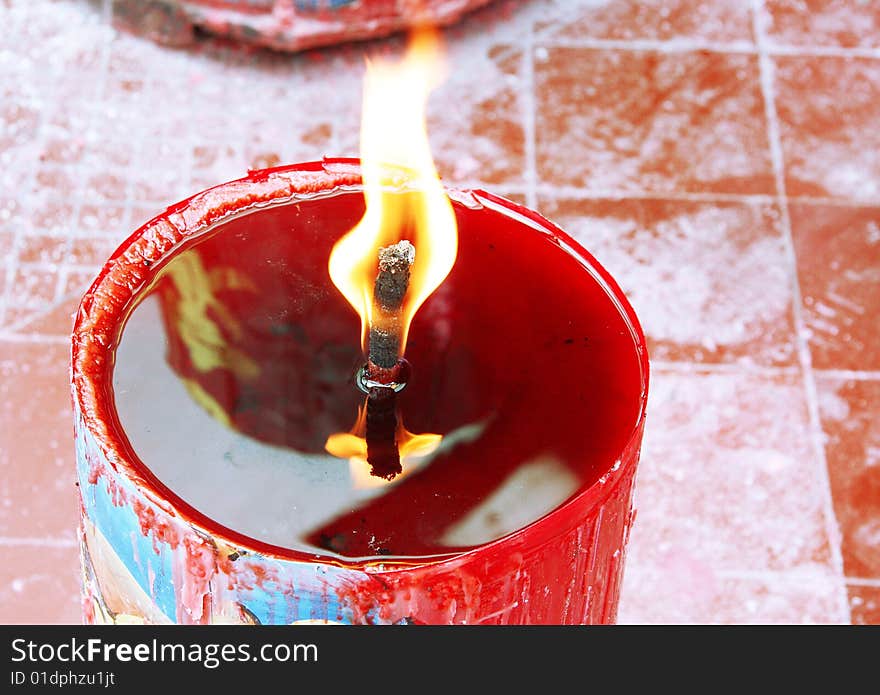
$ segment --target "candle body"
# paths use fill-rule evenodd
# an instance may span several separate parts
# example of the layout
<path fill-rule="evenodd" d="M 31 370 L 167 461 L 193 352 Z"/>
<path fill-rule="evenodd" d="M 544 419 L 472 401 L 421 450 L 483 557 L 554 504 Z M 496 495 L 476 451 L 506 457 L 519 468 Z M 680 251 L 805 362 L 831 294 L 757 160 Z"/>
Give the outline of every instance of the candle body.
<path fill-rule="evenodd" d="M 631 512 L 631 494 L 643 423 L 648 368 L 638 324 L 607 274 L 544 221 L 490 195 L 460 195 L 456 205 L 462 236 L 459 262 L 447 282 L 424 306 L 412 328 L 408 355 L 417 367 L 400 406 L 409 430 L 442 432 L 451 442 L 463 429 L 473 434 L 418 472 L 378 493 L 355 492 L 305 524 L 309 528 L 241 529 L 192 490 L 182 490 L 166 452 L 151 451 L 137 429 L 156 430 L 145 414 L 126 408 L 123 372 L 125 332 L 117 355 L 112 354 L 126 316 L 134 328 L 139 310 L 131 307 L 150 287 L 166 329 L 168 367 L 186 384 L 195 404 L 233 435 L 308 459 L 280 459 L 277 487 L 297 486 L 297 464 L 308 474 L 320 471 L 326 434 L 351 426 L 358 397 L 348 377 L 359 361 L 359 323 L 320 271 L 333 238 L 322 221 L 333 220 L 339 234 L 359 218 L 358 197 L 342 187 L 356 184 L 356 171 L 340 163 L 263 172 L 195 197 L 140 230 L 109 264 L 83 303 L 76 336 L 105 332 L 108 340 L 73 350 L 88 615 L 96 619 L 129 615 L 151 620 L 290 622 L 309 618 L 349 622 L 608 622 L 614 619 Z M 523 506 L 518 528 L 492 527 L 491 515 L 505 517 L 506 507 Z M 129 297 L 110 296 L 112 273 L 127 273 Z M 183 470 L 200 464 L 180 447 L 173 463 Z M 294 257 L 280 272 L 269 272 L 262 260 Z M 115 384 L 117 410 L 100 401 Z M 551 512 L 534 499 L 555 493 Z M 252 218 L 241 213 L 275 201 Z M 244 249 L 263 248 L 251 264 Z M 205 292 L 206 277 L 222 289 Z"/>

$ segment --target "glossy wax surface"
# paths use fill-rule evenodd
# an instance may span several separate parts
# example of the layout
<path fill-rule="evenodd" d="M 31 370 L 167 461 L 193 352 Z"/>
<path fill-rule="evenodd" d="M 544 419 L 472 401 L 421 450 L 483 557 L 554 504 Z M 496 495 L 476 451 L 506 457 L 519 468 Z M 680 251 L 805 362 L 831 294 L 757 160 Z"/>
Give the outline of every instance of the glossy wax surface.
<path fill-rule="evenodd" d="M 190 241 L 165 263 L 156 265 L 151 288 L 136 299 L 116 350 L 113 386 L 120 433 L 144 466 L 175 494 L 214 522 L 274 546 L 351 558 L 424 557 L 459 552 L 499 538 L 538 519 L 607 473 L 617 463 L 640 418 L 644 378 L 632 326 L 600 275 L 546 227 L 488 198 L 467 194 L 454 202 L 460 235 L 458 259 L 449 277 L 419 311 L 411 329 L 406 355 L 413 366 L 413 376 L 398 402 L 403 423 L 411 433 L 441 433 L 445 439 L 437 453 L 391 484 L 360 486 L 358 472 L 323 449 L 328 435 L 352 429 L 363 396 L 352 381 L 361 362 L 360 321 L 330 281 L 325 265 L 332 246 L 364 213 L 359 192 L 337 192 L 332 195 L 273 205 L 225 222 Z"/>

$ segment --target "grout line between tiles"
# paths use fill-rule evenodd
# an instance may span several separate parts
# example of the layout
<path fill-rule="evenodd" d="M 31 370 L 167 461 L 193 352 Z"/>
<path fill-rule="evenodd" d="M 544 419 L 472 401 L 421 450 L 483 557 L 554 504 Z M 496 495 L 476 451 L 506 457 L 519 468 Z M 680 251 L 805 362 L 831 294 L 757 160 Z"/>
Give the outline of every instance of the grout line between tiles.
<path fill-rule="evenodd" d="M 846 584 L 853 586 L 860 586 L 880 588 L 880 578 L 871 578 L 849 577 L 845 577 Z"/>
<path fill-rule="evenodd" d="M 825 379 L 860 381 L 869 381 L 880 380 L 880 371 L 835 370 L 837 369 L 825 370 L 820 370 L 814 369 L 814 374 L 820 378 Z"/>
<path fill-rule="evenodd" d="M 788 196 L 789 204 L 794 203 L 808 205 L 816 205 L 842 207 L 863 208 L 873 208 L 880 205 L 880 199 L 864 198 L 855 198 L 851 199 L 843 198 L 834 198 L 810 196 Z"/>
<path fill-rule="evenodd" d="M 542 39 L 538 42 L 542 47 L 599 50 L 646 51 L 665 53 L 705 52 L 723 54 L 738 54 L 765 55 L 787 57 L 830 57 L 880 59 L 880 49 L 860 48 L 823 47 L 817 46 L 803 47 L 781 44 L 774 44 L 759 47 L 747 41 L 719 42 L 703 40 L 697 37 L 689 37 L 669 40 L 649 39 L 631 39 L 627 40 L 594 38 L 581 38 L 577 39 L 561 38 Z"/>
<path fill-rule="evenodd" d="M 679 200 L 714 203 L 723 202 L 746 203 L 750 204 L 763 203 L 776 203 L 776 196 L 769 194 L 734 194 L 667 191 L 617 190 L 598 190 L 572 186 L 538 183 L 537 190 L 539 198 L 552 198 L 561 199 L 565 198 L 587 200 L 622 200 L 635 199 L 658 200 Z"/>
<path fill-rule="evenodd" d="M 90 264 L 75 263 L 63 264 L 40 261 L 20 261 L 17 267 L 21 270 L 26 270 L 42 272 L 54 272 L 58 270 L 60 265 L 64 265 L 68 269 L 73 272 L 97 272 L 98 267 L 100 267 L 100 263 Z"/>
<path fill-rule="evenodd" d="M 872 48 L 846 48 L 830 46 L 815 46 L 805 47 L 782 44 L 773 44 L 767 47 L 767 53 L 772 56 L 790 57 L 828 57 L 857 58 L 880 59 L 880 49 Z"/>
<path fill-rule="evenodd" d="M 714 570 L 714 575 L 720 579 L 744 581 L 764 582 L 768 584 L 774 584 L 785 581 L 795 581 L 799 584 L 809 584 L 811 578 L 818 580 L 839 580 L 839 576 L 829 568 L 826 574 L 819 573 L 807 576 L 796 566 L 788 569 L 766 570 L 738 570 L 722 569 Z M 859 586 L 880 586 L 880 579 L 866 578 L 844 577 L 844 583 Z M 640 567 L 647 571 L 657 571 L 661 569 L 656 564 L 646 563 Z"/>
<path fill-rule="evenodd" d="M 523 57 L 524 86 L 522 91 L 524 103 L 523 112 L 525 171 L 526 188 L 525 193 L 527 207 L 537 209 L 537 175 L 536 152 L 536 107 L 537 99 L 535 91 L 534 50 L 534 39 L 531 26 L 524 41 L 525 46 Z"/>
<path fill-rule="evenodd" d="M 745 53 L 758 54 L 755 45 L 748 41 L 722 42 L 705 41 L 695 37 L 667 40 L 645 39 L 613 39 L 591 38 L 586 37 L 576 39 L 560 38 L 539 40 L 541 47 L 604 50 L 643 51 L 650 51 L 666 53 L 682 53 L 699 51 L 717 53 Z"/>
<path fill-rule="evenodd" d="M 0 536 L 0 546 L 7 546 L 18 547 L 23 546 L 54 547 L 61 548 L 76 547 L 78 543 L 77 539 L 72 539 L 45 537 L 6 537 Z"/>
<path fill-rule="evenodd" d="M 36 333 L 10 333 L 3 330 L 0 333 L 0 342 L 19 343 L 51 344 L 54 345 L 70 345 L 70 338 L 67 336 L 47 335 Z"/>
<path fill-rule="evenodd" d="M 737 363 L 715 363 L 671 361 L 655 360 L 650 360 L 652 371 L 665 372 L 676 374 L 743 374 L 773 376 L 790 376 L 800 374 L 800 368 L 795 366 L 785 367 L 779 367 Z"/>
<path fill-rule="evenodd" d="M 826 574 L 817 573 L 807 577 L 797 566 L 788 569 L 766 570 L 716 570 L 715 573 L 719 578 L 726 579 L 756 581 L 762 581 L 770 583 L 788 580 L 797 580 L 799 584 L 809 583 L 810 576 L 819 579 L 830 579 L 835 580 L 839 579 L 836 573 L 829 568 Z"/>
<path fill-rule="evenodd" d="M 800 285 L 797 270 L 797 262 L 787 198 L 781 134 L 775 100 L 773 64 L 769 55 L 764 49 L 763 0 L 752 0 L 752 8 L 755 38 L 759 56 L 760 84 L 764 100 L 768 131 L 768 138 L 779 200 L 785 249 L 791 278 L 792 298 L 798 356 L 803 373 L 803 383 L 813 450 L 816 457 L 818 478 L 822 488 L 826 533 L 830 549 L 832 564 L 842 579 L 838 599 L 841 614 L 846 617 L 846 622 L 851 623 L 850 607 L 844 584 L 844 574 L 841 545 L 841 535 L 834 508 L 827 462 L 822 433 L 817 390 L 812 368 L 812 358 L 807 340 Z"/>

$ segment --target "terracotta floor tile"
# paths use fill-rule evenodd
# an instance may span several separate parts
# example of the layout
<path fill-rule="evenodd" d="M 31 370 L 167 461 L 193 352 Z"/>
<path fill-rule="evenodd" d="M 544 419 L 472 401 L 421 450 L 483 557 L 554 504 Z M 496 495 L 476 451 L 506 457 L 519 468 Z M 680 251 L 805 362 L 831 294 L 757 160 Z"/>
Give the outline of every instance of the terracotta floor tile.
<path fill-rule="evenodd" d="M 804 314 L 814 367 L 825 369 L 880 370 L 880 234 L 880 207 L 858 207 L 814 205 L 792 203 L 790 207 L 791 224 L 797 258 L 798 272 L 804 307 Z"/>
<path fill-rule="evenodd" d="M 13 231 L 0 221 L 0 259 L 6 260 L 12 252 L 15 236 Z"/>
<path fill-rule="evenodd" d="M 29 169 L 33 164 L 40 151 L 36 136 L 41 121 L 41 112 L 37 101 L 22 95 L 13 93 L 9 95 L 4 95 L 0 104 L 0 161 L 5 169 Z"/>
<path fill-rule="evenodd" d="M 535 52 L 537 173 L 539 181 L 551 184 L 583 186 L 592 191 L 670 191 L 754 194 L 773 194 L 774 186 L 756 56 L 702 52 L 673 53 L 540 47 Z"/>
<path fill-rule="evenodd" d="M 81 161 L 85 150 L 86 144 L 85 140 L 80 137 L 71 137 L 69 133 L 65 133 L 65 137 L 56 136 L 49 139 L 44 146 L 39 158 L 41 162 L 46 162 L 63 165 L 75 164 Z"/>
<path fill-rule="evenodd" d="M 528 207 L 527 203 L 527 199 L 525 195 L 521 193 L 508 191 L 501 191 L 493 189 L 493 193 L 524 207 Z"/>
<path fill-rule="evenodd" d="M 9 625 L 22 624 L 81 624 L 79 549 L 74 545 L 59 547 L 36 545 L 0 545 L 4 558 L 0 571 L 0 623 Z"/>
<path fill-rule="evenodd" d="M 134 231 L 149 221 L 164 210 L 168 206 L 161 204 L 151 204 L 146 203 L 142 204 L 133 204 L 130 217 L 130 231 L 118 238 L 120 244 L 126 238 L 128 234 Z"/>
<path fill-rule="evenodd" d="M 49 165 L 40 168 L 36 173 L 35 180 L 32 187 L 33 193 L 70 200 L 75 199 L 82 186 L 80 176 L 69 167 L 63 166 Z"/>
<path fill-rule="evenodd" d="M 0 192 L 0 234 L 4 235 L 0 241 L 0 247 L 5 255 L 9 248 L 8 242 L 12 235 L 16 232 L 24 231 L 30 228 L 30 223 L 29 216 L 25 213 L 23 203 L 14 194 L 10 195 L 4 192 Z"/>
<path fill-rule="evenodd" d="M 593 38 L 620 40 L 649 39 L 661 40 L 700 39 L 725 42 L 752 40 L 751 17 L 748 4 L 739 0 L 714 0 L 696 3 L 688 0 L 612 0 L 605 3 L 593 3 L 579 10 L 574 17 L 565 17 L 552 22 L 537 21 L 536 29 L 547 32 L 543 37 L 568 39 Z"/>
<path fill-rule="evenodd" d="M 826 453 L 834 507 L 843 538 L 842 549 L 845 573 L 849 577 L 880 579 L 880 381 L 840 381 L 820 376 L 817 380 L 823 429 L 826 436 Z"/>
<path fill-rule="evenodd" d="M 130 190 L 132 199 L 139 202 L 146 201 L 166 201 L 170 204 L 178 201 L 196 192 L 191 189 L 188 174 L 168 165 L 174 160 L 170 158 L 160 160 L 160 164 L 146 169 L 146 161 L 150 156 L 145 153 L 143 168 L 136 166 L 136 172 L 129 175 Z"/>
<path fill-rule="evenodd" d="M 89 174 L 83 188 L 83 195 L 85 200 L 108 201 L 114 203 L 119 203 L 125 200 L 129 185 L 127 172 L 123 170 L 102 170 Z"/>
<path fill-rule="evenodd" d="M 23 212 L 27 217 L 24 227 L 38 233 L 51 232 L 65 234 L 71 233 L 74 227 L 76 218 L 74 204 L 70 199 L 60 198 L 50 195 L 41 195 L 28 203 Z"/>
<path fill-rule="evenodd" d="M 78 237 L 73 239 L 67 256 L 70 263 L 97 267 L 102 265 L 118 247 L 122 238 L 107 235 L 99 237 Z"/>
<path fill-rule="evenodd" d="M 791 196 L 815 196 L 851 199 L 880 199 L 880 159 L 876 155 L 880 142 L 880 131 L 875 125 L 880 119 L 880 61 L 870 59 L 831 57 L 777 57 L 776 62 L 776 105 L 779 118 L 787 193 Z"/>
<path fill-rule="evenodd" d="M 195 144 L 191 152 L 192 161 L 192 170 L 191 189 L 196 190 L 203 190 L 208 187 L 240 177 L 247 168 L 248 164 L 245 160 L 245 156 L 240 147 L 236 147 L 231 144 L 216 144 L 206 139 Z M 327 147 L 325 151 L 329 151 L 333 148 Z"/>
<path fill-rule="evenodd" d="M 867 586 L 847 584 L 852 620 L 853 625 L 880 625 L 880 586 Z"/>
<path fill-rule="evenodd" d="M 759 625 L 782 624 L 845 624 L 849 621 L 841 599 L 843 592 L 842 581 L 829 572 L 811 569 L 786 573 L 769 573 L 764 578 L 741 578 L 717 575 L 690 557 L 669 555 L 660 567 L 628 566 L 625 574 L 618 619 L 620 624 L 746 624 Z"/>
<path fill-rule="evenodd" d="M 645 200 L 540 200 L 539 209 L 575 238 L 613 274 L 632 303 L 648 337 L 651 359 L 665 361 L 756 364 L 766 366 L 790 366 L 796 362 L 791 283 L 777 206 L 769 204 Z"/>
<path fill-rule="evenodd" d="M 0 536 L 23 538 L 44 537 L 74 539 L 77 516 L 71 411 L 69 389 L 67 345 L 0 341 L 0 481 Z"/>
<path fill-rule="evenodd" d="M 20 305 L 24 307 L 37 308 L 43 306 L 48 302 L 52 301 L 55 296 L 58 276 L 57 270 L 45 268 L 38 266 L 20 266 L 15 271 L 9 288 L 8 299 L 12 305 Z"/>
<path fill-rule="evenodd" d="M 109 136 L 102 121 L 99 125 L 93 125 L 84 133 L 80 136 L 85 142 L 86 149 L 83 158 L 87 166 L 102 169 L 108 168 L 115 169 L 124 169 L 131 164 L 133 155 L 132 148 L 134 143 L 125 139 L 116 140 Z"/>
<path fill-rule="evenodd" d="M 38 310 L 31 310 L 11 313 L 8 323 L 14 325 L 16 333 L 32 336 L 63 338 L 67 338 L 71 335 L 75 314 L 78 308 L 83 292 L 66 294 L 59 302 L 54 302 Z"/>
<path fill-rule="evenodd" d="M 875 2 L 861 2 L 849 0 L 764 0 L 764 14 L 767 24 L 767 34 L 773 44 L 795 46 L 833 46 L 847 48 L 863 48 L 880 46 L 880 6 Z"/>
<path fill-rule="evenodd" d="M 92 269 L 82 268 L 84 269 L 70 270 L 67 274 L 62 291 L 63 296 L 68 297 L 72 295 L 81 296 L 88 288 L 97 276 L 100 265 L 96 264 Z"/>
<path fill-rule="evenodd" d="M 96 205 L 89 203 L 84 203 L 80 209 L 77 228 L 80 232 L 96 236 L 105 236 L 123 241 L 130 232 L 126 225 L 126 210 L 124 206 L 111 204 L 103 205 Z"/>
<path fill-rule="evenodd" d="M 50 264 L 58 264 L 69 260 L 66 256 L 67 238 L 62 236 L 36 235 L 23 235 L 20 241 L 18 258 L 22 262 Z"/>
<path fill-rule="evenodd" d="M 636 504 L 638 511 L 628 554 L 634 565 L 660 568 L 671 561 L 688 563 L 713 576 L 723 572 L 754 572 L 777 571 L 830 572 L 832 559 L 825 523 L 825 491 L 811 443 L 803 388 L 798 377 L 733 374 L 673 374 L 655 370 L 649 398 L 647 428 L 638 477 Z"/>

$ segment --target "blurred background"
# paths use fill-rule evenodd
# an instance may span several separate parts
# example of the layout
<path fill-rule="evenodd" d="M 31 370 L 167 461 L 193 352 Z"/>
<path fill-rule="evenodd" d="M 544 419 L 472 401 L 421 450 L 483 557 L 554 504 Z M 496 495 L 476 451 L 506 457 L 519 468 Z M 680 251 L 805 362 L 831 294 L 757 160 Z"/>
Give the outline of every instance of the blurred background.
<path fill-rule="evenodd" d="M 648 420 L 619 618 L 623 623 L 880 623 L 880 101 L 880 4 L 856 0 L 494 0 L 445 29 L 450 77 L 430 101 L 429 134 L 441 174 L 450 186 L 479 186 L 537 209 L 576 237 L 621 282 L 648 334 L 653 368 Z M 79 567 L 67 340 L 78 300 L 105 259 L 139 225 L 175 201 L 259 167 L 357 153 L 364 53 L 400 50 L 401 35 L 288 53 L 254 46 L 272 35 L 272 21 L 253 28 L 214 14 L 198 29 L 173 12 L 138 15 L 135 1 L 115 3 L 108 0 L 0 0 L 0 462 L 0 623 L 79 622 Z M 252 18 L 274 3 L 250 1 Z"/>

